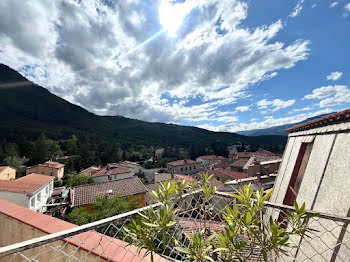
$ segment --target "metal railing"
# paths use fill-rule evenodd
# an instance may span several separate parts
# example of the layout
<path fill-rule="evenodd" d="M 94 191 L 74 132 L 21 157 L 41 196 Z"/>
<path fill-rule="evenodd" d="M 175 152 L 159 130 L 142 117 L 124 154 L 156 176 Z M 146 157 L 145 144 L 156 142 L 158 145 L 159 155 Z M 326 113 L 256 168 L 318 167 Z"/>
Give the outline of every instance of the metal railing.
<path fill-rule="evenodd" d="M 125 229 L 125 225 L 130 224 L 130 218 L 136 218 L 139 213 L 151 208 L 157 208 L 159 203 L 84 225 L 76 227 L 56 233 L 42 236 L 0 248 L 0 261 L 104 261 L 150 261 L 150 255 L 145 256 L 147 250 L 140 250 L 133 244 L 133 240 Z M 350 218 L 330 215 L 318 212 L 318 216 L 311 219 L 308 224 L 317 231 L 312 232 L 310 237 L 292 237 L 290 248 L 287 255 L 270 254 L 269 261 L 350 261 L 350 231 L 348 227 L 350 223 Z M 195 191 L 184 195 L 184 200 L 179 207 L 177 222 L 170 234 L 181 242 L 183 246 L 187 245 L 182 233 L 193 233 L 204 227 L 202 219 L 206 216 L 206 227 L 214 231 L 222 231 L 224 222 L 220 213 L 226 206 L 231 204 L 233 200 L 230 194 L 217 192 L 210 202 L 206 203 L 208 212 L 204 214 L 199 207 L 203 205 L 201 191 Z M 182 261 L 186 258 L 175 249 L 174 245 L 168 242 L 166 248 L 157 254 L 154 261 Z M 267 209 L 262 215 L 261 219 L 267 219 L 271 217 L 277 219 L 281 211 L 293 210 L 293 207 L 266 202 Z M 257 246 L 257 250 L 253 250 L 249 261 L 259 261 L 259 257 L 255 254 L 259 251 Z"/>

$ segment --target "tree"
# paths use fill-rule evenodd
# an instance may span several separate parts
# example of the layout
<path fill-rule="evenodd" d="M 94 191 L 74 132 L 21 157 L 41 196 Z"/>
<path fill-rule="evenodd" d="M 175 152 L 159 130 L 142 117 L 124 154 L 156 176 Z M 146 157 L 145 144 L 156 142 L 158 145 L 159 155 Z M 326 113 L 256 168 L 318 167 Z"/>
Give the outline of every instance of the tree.
<path fill-rule="evenodd" d="M 135 209 L 139 207 L 139 198 L 132 199 L 134 200 L 129 200 L 125 197 L 115 196 L 110 199 L 108 194 L 103 195 L 105 196 L 97 197 L 90 205 L 83 207 L 75 209 L 67 215 L 67 219 L 72 223 L 77 225 L 81 225 L 116 215 Z"/>
<path fill-rule="evenodd" d="M 39 138 L 39 139 L 34 142 L 33 149 L 30 160 L 30 164 L 38 164 L 46 161 L 50 159 L 53 159 L 59 156 L 63 155 L 63 153 L 58 142 L 58 141 L 47 139 L 44 133 L 42 133 Z"/>
<path fill-rule="evenodd" d="M 6 166 L 11 166 L 17 169 L 21 168 L 20 167 L 20 162 L 19 162 L 17 157 L 13 156 L 9 156 L 7 157 L 3 160 L 3 164 Z"/>
<path fill-rule="evenodd" d="M 84 182 L 88 184 L 92 184 L 94 183 L 93 179 L 83 174 L 68 174 L 67 177 L 66 186 L 69 187 L 73 187 L 78 186 L 84 183 Z"/>

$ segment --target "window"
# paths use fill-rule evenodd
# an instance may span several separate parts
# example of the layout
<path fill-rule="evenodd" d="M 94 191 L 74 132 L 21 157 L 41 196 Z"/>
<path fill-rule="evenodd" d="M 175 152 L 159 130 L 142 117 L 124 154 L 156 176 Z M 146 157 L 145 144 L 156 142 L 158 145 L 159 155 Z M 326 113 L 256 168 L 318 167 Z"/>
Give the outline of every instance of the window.
<path fill-rule="evenodd" d="M 35 198 L 34 196 L 31 200 L 31 207 L 34 207 L 35 205 Z"/>
<path fill-rule="evenodd" d="M 293 205 L 296 198 L 298 194 L 302 181 L 308 161 L 310 156 L 313 145 L 313 143 L 302 143 L 297 158 L 291 177 L 287 190 L 283 203 L 284 204 L 289 205 Z"/>
<path fill-rule="evenodd" d="M 181 166 L 181 171 L 183 171 L 183 168 Z"/>
<path fill-rule="evenodd" d="M 192 167 L 189 167 L 189 170 L 192 170 Z"/>
<path fill-rule="evenodd" d="M 50 176 L 54 176 L 54 174 L 52 170 L 50 173 Z"/>
<path fill-rule="evenodd" d="M 185 167 L 185 171 L 187 171 L 187 167 Z"/>
<path fill-rule="evenodd" d="M 312 149 L 313 145 L 313 141 L 308 143 L 302 143 L 298 154 L 292 174 L 290 180 L 285 196 L 283 202 L 283 204 L 291 206 L 293 206 L 298 194 L 302 181 Z M 285 216 L 285 214 L 281 212 L 277 221 L 282 222 Z"/>
<path fill-rule="evenodd" d="M 193 169 L 196 169 L 196 166 L 194 166 Z"/>
<path fill-rule="evenodd" d="M 37 196 L 37 201 L 40 202 L 41 200 L 41 192 L 39 192 Z"/>
<path fill-rule="evenodd" d="M 46 194 L 48 194 L 48 185 L 45 189 Z"/>
<path fill-rule="evenodd" d="M 51 190 L 53 190 L 53 182 L 51 182 Z"/>

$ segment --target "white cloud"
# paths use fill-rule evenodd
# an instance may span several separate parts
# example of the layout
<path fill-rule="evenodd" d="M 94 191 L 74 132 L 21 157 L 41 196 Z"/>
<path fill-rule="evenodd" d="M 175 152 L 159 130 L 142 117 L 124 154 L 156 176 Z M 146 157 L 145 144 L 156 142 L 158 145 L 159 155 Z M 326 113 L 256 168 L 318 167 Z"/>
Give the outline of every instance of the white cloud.
<path fill-rule="evenodd" d="M 166 33 L 161 33 L 151 41 L 147 40 L 162 29 L 154 10 L 158 9 L 160 1 L 144 0 L 140 6 L 139 1 L 108 1 L 88 0 L 84 1 L 66 0 L 47 1 L 43 0 L 25 1 L 0 0 L 0 61 L 16 69 L 35 82 L 47 88 L 52 92 L 95 113 L 109 115 L 118 115 L 145 120 L 166 122 L 201 121 L 211 119 L 222 105 L 234 106 L 238 99 L 249 97 L 249 86 L 276 76 L 278 70 L 293 68 L 299 61 L 307 59 L 309 52 L 309 41 L 300 39 L 287 44 L 273 39 L 283 28 L 283 22 L 279 20 L 269 25 L 262 25 L 256 28 L 245 28 L 243 21 L 248 17 L 248 5 L 242 0 L 223 0 L 193 1 L 196 5 L 185 19 L 176 37 L 169 37 Z M 190 105 L 192 100 L 196 101 L 195 105 Z"/>
<path fill-rule="evenodd" d="M 300 113 L 296 115 L 292 116 L 277 118 L 270 116 L 264 118 L 264 120 L 259 122 L 254 120 L 249 123 L 235 123 L 223 125 L 215 126 L 216 125 L 207 124 L 199 126 L 206 129 L 214 131 L 228 131 L 233 132 L 249 130 L 260 129 L 276 126 L 287 124 L 296 123 L 304 120 L 308 118 L 324 114 L 333 112 L 335 110 L 328 108 L 327 108 L 313 112 L 307 113 Z"/>
<path fill-rule="evenodd" d="M 236 111 L 243 112 L 250 110 L 250 107 L 248 106 L 238 106 L 240 107 L 236 107 Z"/>
<path fill-rule="evenodd" d="M 312 108 L 309 106 L 302 108 L 296 108 L 290 111 L 289 114 L 297 113 L 302 112 L 306 112 L 311 110 Z"/>
<path fill-rule="evenodd" d="M 332 72 L 327 76 L 327 80 L 331 80 L 335 81 L 341 78 L 343 73 L 338 71 L 334 71 L 336 72 Z"/>
<path fill-rule="evenodd" d="M 306 99 L 317 99 L 322 100 L 318 103 L 320 107 L 326 107 L 337 106 L 346 103 L 350 103 L 350 90 L 347 86 L 341 85 L 337 85 L 333 86 L 327 86 L 318 88 L 313 90 L 312 94 L 307 95 L 303 98 Z"/>
<path fill-rule="evenodd" d="M 315 8 L 317 5 L 318 4 L 313 4 L 311 7 L 311 8 Z"/>
<path fill-rule="evenodd" d="M 291 17 L 295 17 L 299 15 L 303 8 L 303 6 L 304 0 L 299 0 L 298 2 L 291 13 L 290 14 L 289 16 Z"/>
<path fill-rule="evenodd" d="M 349 12 L 350 12 L 350 2 L 344 6 L 345 10 Z"/>
<path fill-rule="evenodd" d="M 280 109 L 285 108 L 292 106 L 295 102 L 295 100 L 294 99 L 288 100 L 284 100 L 278 99 L 270 100 L 264 99 L 257 102 L 257 105 L 259 109 L 269 109 L 261 111 L 262 114 L 264 114 L 268 112 L 270 109 L 273 113 L 274 112 Z"/>
<path fill-rule="evenodd" d="M 338 2 L 332 2 L 330 5 L 331 9 L 332 8 L 338 5 L 340 3 Z"/>

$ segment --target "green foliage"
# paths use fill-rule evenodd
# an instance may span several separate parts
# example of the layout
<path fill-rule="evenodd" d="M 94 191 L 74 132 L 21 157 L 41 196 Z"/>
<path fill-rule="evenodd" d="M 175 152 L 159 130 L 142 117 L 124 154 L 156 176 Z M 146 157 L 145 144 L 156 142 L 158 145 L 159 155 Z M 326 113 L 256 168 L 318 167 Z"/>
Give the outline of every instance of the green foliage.
<path fill-rule="evenodd" d="M 179 242 L 182 238 L 174 227 L 178 222 L 178 215 L 183 203 L 182 194 L 185 190 L 193 189 L 196 185 L 190 185 L 186 182 L 176 182 L 168 183 L 167 181 L 152 194 L 157 200 L 160 206 L 156 208 L 151 208 L 141 214 L 135 219 L 131 219 L 131 223 L 124 227 L 132 238 L 132 244 L 139 247 L 139 253 L 142 249 L 146 249 L 146 255 L 151 254 L 152 260 L 154 253 L 164 254 L 167 248 L 172 247 L 183 253 L 188 260 L 201 262 L 208 261 L 249 261 L 254 250 L 260 251 L 258 261 L 267 261 L 268 256 L 272 251 L 276 254 L 287 254 L 287 250 L 290 246 L 290 238 L 295 235 L 307 237 L 314 230 L 308 226 L 308 222 L 314 215 L 306 213 L 304 204 L 300 207 L 295 203 L 295 210 L 283 213 L 284 221 L 280 222 L 271 218 L 266 221 L 261 219 L 261 215 L 266 212 L 266 202 L 272 194 L 272 189 L 266 192 L 262 189 L 256 192 L 252 190 L 250 185 L 246 185 L 236 193 L 232 195 L 235 200 L 232 205 L 228 205 L 221 213 L 224 221 L 224 230 L 219 232 L 212 232 L 207 226 L 208 215 L 214 210 L 210 203 L 216 192 L 216 187 L 210 184 L 211 177 L 207 174 L 202 176 L 200 187 L 202 191 L 202 205 L 198 206 L 203 210 L 202 218 L 204 223 L 197 233 L 185 234 L 185 243 Z"/>
<path fill-rule="evenodd" d="M 68 221 L 72 223 L 77 225 L 81 225 L 99 220 L 126 212 L 135 209 L 139 207 L 139 202 L 137 198 L 129 201 L 128 199 L 123 197 L 117 196 L 110 198 L 108 194 L 98 198 L 89 205 L 84 207 L 74 209 L 74 210 L 67 215 Z"/>
<path fill-rule="evenodd" d="M 188 259 L 193 260 L 200 262 L 209 261 L 214 262 L 214 261 L 210 256 L 210 254 L 213 248 L 212 244 L 211 244 L 213 239 L 215 236 L 214 234 L 209 236 L 206 235 L 205 230 L 206 229 L 202 229 L 196 234 L 190 234 L 192 235 L 185 234 L 189 241 L 190 245 L 191 246 L 187 248 L 183 247 L 176 247 L 177 250 L 185 254 Z"/>
<path fill-rule="evenodd" d="M 93 179 L 83 174 L 69 174 L 67 175 L 66 186 L 69 187 L 73 187 L 78 186 L 84 183 L 85 181 L 85 184 L 92 184 L 94 183 Z"/>
<path fill-rule="evenodd" d="M 34 142 L 32 151 L 30 159 L 30 164 L 39 164 L 51 159 L 55 159 L 57 156 L 61 156 L 64 154 L 63 153 L 58 142 L 58 141 L 47 139 L 44 133 L 42 133 L 39 138 L 39 139 Z"/>
<path fill-rule="evenodd" d="M 270 136 L 248 137 L 226 132 L 213 132 L 195 127 L 158 123 L 153 123 L 130 119 L 119 116 L 97 116 L 52 94 L 47 90 L 28 81 L 28 86 L 14 86 L 10 88 L 1 87 L 0 94 L 2 101 L 0 108 L 0 156 L 0 162 L 7 156 L 25 156 L 31 159 L 30 165 L 41 163 L 63 153 L 70 156 L 74 155 L 78 156 L 73 163 L 69 163 L 71 171 L 78 172 L 80 168 L 121 160 L 118 153 L 121 148 L 123 152 L 122 160 L 133 158 L 133 151 L 138 152 L 141 145 L 147 147 L 152 146 L 165 149 L 165 157 L 172 159 L 185 159 L 189 156 L 193 159 L 208 152 L 219 155 L 227 156 L 226 145 L 242 142 L 269 150 L 272 146 L 280 152 L 286 141 L 286 137 Z M 4 65 L 0 65 L 0 83 L 23 82 L 27 80 L 18 73 Z M 47 138 L 57 142 L 47 145 L 43 138 L 36 141 L 43 132 Z M 4 150 L 5 145 L 12 143 L 15 149 Z M 144 152 L 143 156 L 150 156 Z M 56 144 L 59 142 L 60 149 Z"/>
<path fill-rule="evenodd" d="M 3 161 L 3 165 L 8 166 L 15 167 L 13 168 L 19 169 L 20 167 L 20 162 L 19 162 L 17 157 L 13 156 L 10 156 L 6 157 Z"/>

